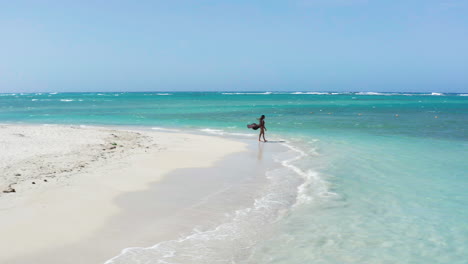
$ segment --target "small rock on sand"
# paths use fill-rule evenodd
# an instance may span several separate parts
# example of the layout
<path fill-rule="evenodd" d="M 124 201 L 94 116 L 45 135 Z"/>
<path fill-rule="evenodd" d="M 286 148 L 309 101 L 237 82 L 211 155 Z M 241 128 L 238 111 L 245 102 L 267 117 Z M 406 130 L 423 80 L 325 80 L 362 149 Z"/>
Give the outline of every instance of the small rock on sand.
<path fill-rule="evenodd" d="M 17 191 L 13 188 L 11 187 L 10 187 L 9 188 L 3 191 L 3 193 L 12 193 Z"/>

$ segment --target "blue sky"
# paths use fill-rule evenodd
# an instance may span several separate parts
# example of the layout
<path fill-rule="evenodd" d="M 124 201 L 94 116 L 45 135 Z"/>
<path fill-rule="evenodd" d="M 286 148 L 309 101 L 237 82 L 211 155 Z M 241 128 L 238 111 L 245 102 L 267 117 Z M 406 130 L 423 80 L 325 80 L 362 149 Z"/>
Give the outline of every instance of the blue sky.
<path fill-rule="evenodd" d="M 221 1 L 177 1 L 0 1 L 0 92 L 75 91 L 215 91 L 219 90 L 242 91 L 264 90 L 269 91 L 390 91 L 468 92 L 468 1 L 444 0 L 401 1 L 397 0 L 361 0 Z"/>

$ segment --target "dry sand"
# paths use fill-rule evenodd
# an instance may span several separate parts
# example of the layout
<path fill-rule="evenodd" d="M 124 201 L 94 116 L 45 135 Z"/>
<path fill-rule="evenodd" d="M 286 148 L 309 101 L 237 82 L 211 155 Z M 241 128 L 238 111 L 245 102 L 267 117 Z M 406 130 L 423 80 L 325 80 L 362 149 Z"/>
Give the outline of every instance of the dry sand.
<path fill-rule="evenodd" d="M 148 189 L 150 185 L 176 169 L 209 167 L 229 154 L 246 151 L 246 144 L 231 140 L 217 137 L 177 133 L 170 133 L 90 127 L 7 125 L 0 125 L 0 263 L 28 263 L 20 261 L 26 256 L 39 255 L 43 252 L 52 252 L 65 246 L 75 244 L 95 236 L 97 231 L 102 229 L 112 216 L 120 215 L 122 209 L 115 202 L 115 198 L 123 194 Z M 93 259 L 91 255 L 86 263 L 102 263 L 102 255 Z M 114 239 L 125 237 L 125 232 L 116 229 Z M 111 252 L 118 252 L 122 248 L 111 248 Z M 79 261 L 69 261 L 69 263 L 84 263 Z M 66 263 L 57 259 L 57 263 Z M 109 247 L 116 245 L 109 242 Z"/>

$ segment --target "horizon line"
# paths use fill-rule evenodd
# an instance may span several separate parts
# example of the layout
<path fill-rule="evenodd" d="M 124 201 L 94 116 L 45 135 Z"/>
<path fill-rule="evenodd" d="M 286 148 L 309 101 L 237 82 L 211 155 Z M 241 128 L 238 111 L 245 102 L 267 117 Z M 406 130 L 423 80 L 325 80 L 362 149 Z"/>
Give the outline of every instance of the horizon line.
<path fill-rule="evenodd" d="M 187 92 L 196 93 L 272 93 L 270 94 L 279 93 L 286 93 L 290 94 L 297 93 L 347 93 L 351 94 L 356 93 L 402 93 L 421 94 L 425 93 L 448 94 L 463 94 L 468 92 L 451 92 L 429 91 L 370 91 L 318 91 L 302 90 L 292 91 L 270 90 L 247 90 L 249 91 L 237 90 L 214 91 L 208 90 L 205 91 L 201 90 L 182 90 L 178 91 L 158 90 L 143 90 L 139 91 L 62 91 L 46 91 L 24 92 L 0 92 L 0 94 L 28 94 L 49 93 L 47 94 L 56 93 L 95 93 L 189 93 Z"/>

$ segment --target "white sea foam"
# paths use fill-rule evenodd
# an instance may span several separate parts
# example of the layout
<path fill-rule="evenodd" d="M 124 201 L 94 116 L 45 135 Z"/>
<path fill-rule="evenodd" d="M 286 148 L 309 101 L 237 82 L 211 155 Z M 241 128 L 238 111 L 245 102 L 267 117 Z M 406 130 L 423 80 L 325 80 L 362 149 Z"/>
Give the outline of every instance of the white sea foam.
<path fill-rule="evenodd" d="M 389 94 L 382 93 L 376 92 L 357 92 L 356 95 L 391 95 Z"/>
<path fill-rule="evenodd" d="M 468 96 L 468 94 L 458 94 L 458 96 Z"/>
<path fill-rule="evenodd" d="M 155 130 L 162 131 L 173 132 L 177 132 L 182 131 L 178 129 L 174 129 L 159 127 L 153 127 L 150 129 Z"/>
<path fill-rule="evenodd" d="M 40 99 L 33 99 L 30 101 L 38 101 Z"/>
<path fill-rule="evenodd" d="M 353 94 L 350 92 L 319 92 L 313 91 L 307 92 L 303 91 L 305 92 L 296 92 L 286 93 L 284 94 L 301 95 L 338 95 Z"/>
<path fill-rule="evenodd" d="M 55 95 L 59 93 L 57 92 L 53 92 L 49 93 L 49 95 Z"/>
<path fill-rule="evenodd" d="M 429 95 L 427 94 L 421 94 L 413 93 L 415 94 L 410 93 L 406 93 L 390 92 L 358 92 L 353 94 L 360 95 L 374 95 L 391 96 L 410 96 L 425 95 Z"/>
<path fill-rule="evenodd" d="M 304 158 L 309 155 L 302 150 L 292 145 L 287 143 L 283 143 L 284 146 L 297 153 L 298 155 L 292 158 L 282 161 L 281 164 L 286 167 L 293 171 L 297 174 L 303 178 L 303 183 L 297 187 L 297 198 L 294 207 L 306 203 L 311 202 L 314 198 L 310 191 L 313 184 L 314 190 L 313 194 L 322 197 L 337 196 L 337 194 L 329 191 L 328 184 L 317 172 L 309 169 L 306 171 L 293 164 L 294 162 Z M 319 154 L 314 150 L 308 151 L 315 155 Z"/>
<path fill-rule="evenodd" d="M 446 95 L 442 93 L 432 92 L 433 93 L 429 93 L 417 94 L 415 95 L 428 96 L 442 96 Z"/>
<path fill-rule="evenodd" d="M 60 99 L 60 101 L 65 102 L 71 102 L 75 100 L 73 99 Z"/>
<path fill-rule="evenodd" d="M 222 135 L 235 136 L 252 137 L 256 136 L 256 134 L 243 133 L 239 133 L 227 132 L 223 130 L 217 129 L 206 128 L 204 129 L 199 129 L 199 131 L 210 134 L 217 135 Z"/>
<path fill-rule="evenodd" d="M 290 94 L 299 95 L 303 94 L 316 95 L 327 95 L 330 93 L 322 92 L 294 92 Z"/>
<path fill-rule="evenodd" d="M 216 129 L 204 128 L 206 129 L 199 129 L 199 131 L 200 131 L 211 134 L 218 135 L 223 135 L 226 133 L 222 130 Z"/>
<path fill-rule="evenodd" d="M 167 93 L 159 93 L 155 95 L 162 96 L 168 96 L 173 94 Z"/>
<path fill-rule="evenodd" d="M 273 93 L 271 92 L 264 92 L 260 93 L 250 92 L 237 92 L 235 93 L 221 93 L 224 95 L 268 95 Z"/>

